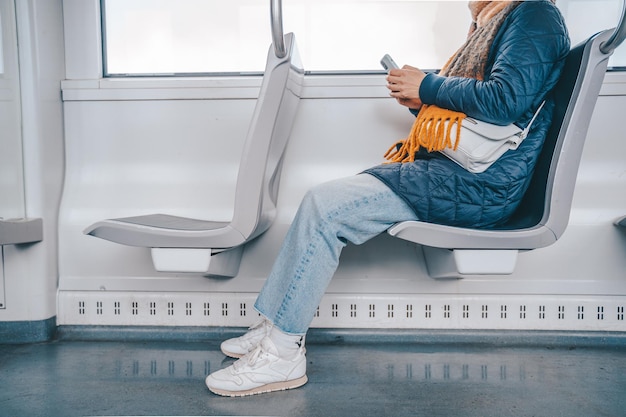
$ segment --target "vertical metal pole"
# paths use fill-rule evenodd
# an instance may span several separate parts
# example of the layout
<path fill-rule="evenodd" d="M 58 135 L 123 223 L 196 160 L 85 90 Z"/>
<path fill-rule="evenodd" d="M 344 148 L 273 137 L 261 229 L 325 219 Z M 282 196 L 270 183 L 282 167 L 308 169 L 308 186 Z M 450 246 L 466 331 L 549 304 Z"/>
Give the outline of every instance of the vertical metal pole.
<path fill-rule="evenodd" d="M 283 26 L 282 17 L 282 0 L 270 0 L 271 29 L 272 33 L 272 39 L 274 47 L 275 55 L 279 58 L 283 58 L 286 54 L 285 46 L 284 41 Z"/>
<path fill-rule="evenodd" d="M 610 54 L 623 42 L 626 37 L 626 0 L 624 0 L 623 5 L 622 12 L 619 23 L 611 37 L 604 43 L 600 45 L 600 51 L 605 54 Z"/>

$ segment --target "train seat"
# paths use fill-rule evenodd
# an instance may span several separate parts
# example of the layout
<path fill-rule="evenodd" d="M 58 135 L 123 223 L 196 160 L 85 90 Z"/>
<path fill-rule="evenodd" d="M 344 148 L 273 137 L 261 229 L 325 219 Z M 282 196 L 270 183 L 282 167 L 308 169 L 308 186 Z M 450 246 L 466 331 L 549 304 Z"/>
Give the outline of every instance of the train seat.
<path fill-rule="evenodd" d="M 130 217 L 102 220 L 91 225 L 84 230 L 85 234 L 126 245 L 151 248 L 152 259 L 156 270 L 174 272 L 199 272 L 211 275 L 231 277 L 237 274 L 244 244 L 258 236 L 268 229 L 274 218 L 283 156 L 298 106 L 304 72 L 300 63 L 294 35 L 290 33 L 284 36 L 285 53 L 279 53 L 277 49 L 270 47 L 260 91 L 245 141 L 236 183 L 234 213 L 230 223 L 182 217 L 159 213 Z"/>
<path fill-rule="evenodd" d="M 590 121 L 604 77 L 612 50 L 603 52 L 603 47 L 611 35 L 611 29 L 593 36 L 573 48 L 568 55 L 562 77 L 555 87 L 554 95 L 556 103 L 553 122 L 549 131 L 529 188 L 518 209 L 507 223 L 496 229 L 476 229 L 448 226 L 417 221 L 398 222 L 387 230 L 390 235 L 422 245 L 423 251 L 429 274 L 433 278 L 461 278 L 474 275 L 504 275 L 513 273 L 519 252 L 545 247 L 555 243 L 562 235 L 568 224 L 576 177 Z"/>

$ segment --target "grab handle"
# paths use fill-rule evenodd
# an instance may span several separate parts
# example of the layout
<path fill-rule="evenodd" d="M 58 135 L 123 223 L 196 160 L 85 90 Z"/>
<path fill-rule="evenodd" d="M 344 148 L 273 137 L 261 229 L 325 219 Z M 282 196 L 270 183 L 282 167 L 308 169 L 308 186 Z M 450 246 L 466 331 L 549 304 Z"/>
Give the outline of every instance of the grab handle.
<path fill-rule="evenodd" d="M 600 45 L 600 51 L 605 54 L 610 54 L 623 42 L 626 37 L 626 0 L 624 0 L 623 5 L 622 12 L 619 23 L 615 30 L 609 39 L 605 42 Z"/>
<path fill-rule="evenodd" d="M 282 17 L 282 0 L 270 0 L 271 29 L 274 48 L 275 54 L 277 58 L 283 58 L 286 54 L 285 46 L 284 41 L 283 26 Z"/>

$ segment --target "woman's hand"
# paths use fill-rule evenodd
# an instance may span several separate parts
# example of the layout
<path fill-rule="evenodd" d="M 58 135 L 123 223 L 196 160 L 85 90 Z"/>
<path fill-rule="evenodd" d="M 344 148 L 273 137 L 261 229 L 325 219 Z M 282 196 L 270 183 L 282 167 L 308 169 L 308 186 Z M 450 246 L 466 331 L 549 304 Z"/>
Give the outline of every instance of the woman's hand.
<path fill-rule="evenodd" d="M 412 109 L 419 109 L 423 104 L 420 98 L 419 93 L 420 85 L 426 74 L 417 68 L 405 65 L 400 69 L 391 69 L 386 79 L 388 83 L 387 87 L 390 91 L 390 96 L 396 98 L 399 104 Z"/>

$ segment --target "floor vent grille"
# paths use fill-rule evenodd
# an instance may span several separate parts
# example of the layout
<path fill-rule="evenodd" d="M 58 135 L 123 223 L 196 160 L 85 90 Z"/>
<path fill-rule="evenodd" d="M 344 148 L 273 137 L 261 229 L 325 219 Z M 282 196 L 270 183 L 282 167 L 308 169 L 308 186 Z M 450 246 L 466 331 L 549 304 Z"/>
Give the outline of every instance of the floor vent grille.
<path fill-rule="evenodd" d="M 626 297 L 578 296 L 468 295 L 445 296 L 441 295 L 411 295 L 327 294 L 318 308 L 313 319 L 312 327 L 329 328 L 396 328 L 419 329 L 485 329 L 626 331 L 624 316 Z M 143 325 L 166 326 L 225 326 L 234 327 L 251 325 L 259 315 L 253 308 L 257 293 L 161 293 L 127 292 L 63 291 L 59 293 L 59 313 L 57 318 L 60 325 Z"/>

